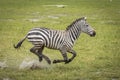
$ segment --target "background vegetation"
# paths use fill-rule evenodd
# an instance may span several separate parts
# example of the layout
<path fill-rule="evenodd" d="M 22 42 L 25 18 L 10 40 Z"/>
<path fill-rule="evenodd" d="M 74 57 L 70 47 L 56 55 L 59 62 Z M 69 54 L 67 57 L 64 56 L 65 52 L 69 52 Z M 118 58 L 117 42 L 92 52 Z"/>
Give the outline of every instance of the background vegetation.
<path fill-rule="evenodd" d="M 6 80 L 4 79 L 14 80 L 120 80 L 120 1 L 118 0 L 0 0 L 0 62 L 4 62 L 5 60 L 8 67 L 9 68 L 4 69 L 0 69 L 0 80 Z M 45 64 L 45 68 L 38 69 L 32 70 L 19 70 L 19 66 L 22 62 L 24 60 L 27 58 L 31 59 L 36 59 L 38 60 L 37 56 L 36 56 L 28 51 L 32 47 L 31 43 L 28 43 L 26 39 L 21 48 L 22 49 L 16 50 L 13 48 L 13 44 L 15 44 L 26 35 L 26 34 L 31 28 L 40 26 L 49 28 L 54 29 L 58 29 L 63 30 L 73 21 L 78 18 L 85 16 L 89 19 L 87 20 L 89 23 L 95 29 L 97 33 L 96 37 L 92 38 L 85 34 L 81 34 L 80 38 L 77 40 L 74 49 L 77 53 L 77 57 L 69 64 L 59 63 L 61 64 L 56 64 L 48 65 L 44 60 L 41 64 Z M 45 49 L 43 53 L 50 57 L 51 60 L 58 59 L 62 58 L 61 54 L 57 51 L 48 49 Z M 67 5 L 63 8 L 60 8 L 55 5 Z M 71 55 L 68 54 L 70 58 Z"/>

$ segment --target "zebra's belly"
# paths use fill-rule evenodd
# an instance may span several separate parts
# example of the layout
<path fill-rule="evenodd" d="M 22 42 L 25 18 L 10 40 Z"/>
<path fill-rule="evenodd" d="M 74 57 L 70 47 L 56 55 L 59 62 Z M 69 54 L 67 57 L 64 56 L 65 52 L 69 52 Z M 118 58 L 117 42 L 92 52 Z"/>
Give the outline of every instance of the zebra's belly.
<path fill-rule="evenodd" d="M 62 41 L 58 41 L 57 43 L 50 44 L 46 46 L 47 48 L 59 50 L 62 49 L 63 46 L 67 46 L 65 48 L 68 50 L 72 48 L 73 46 L 74 45 L 70 42 L 66 42 L 65 40 L 60 40 Z"/>
<path fill-rule="evenodd" d="M 50 38 L 48 42 L 47 40 L 46 43 L 45 47 L 52 49 L 60 49 L 63 44 L 64 40 L 63 42 L 63 39 L 55 39 L 55 41 L 53 37 L 51 40 Z"/>

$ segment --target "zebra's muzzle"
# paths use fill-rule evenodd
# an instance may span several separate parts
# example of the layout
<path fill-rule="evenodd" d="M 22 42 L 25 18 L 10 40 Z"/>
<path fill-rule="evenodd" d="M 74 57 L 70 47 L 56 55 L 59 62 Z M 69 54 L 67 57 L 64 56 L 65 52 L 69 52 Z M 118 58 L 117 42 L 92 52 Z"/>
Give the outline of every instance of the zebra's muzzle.
<path fill-rule="evenodd" d="M 91 37 L 95 37 L 96 33 L 95 31 L 91 31 L 90 34 Z"/>

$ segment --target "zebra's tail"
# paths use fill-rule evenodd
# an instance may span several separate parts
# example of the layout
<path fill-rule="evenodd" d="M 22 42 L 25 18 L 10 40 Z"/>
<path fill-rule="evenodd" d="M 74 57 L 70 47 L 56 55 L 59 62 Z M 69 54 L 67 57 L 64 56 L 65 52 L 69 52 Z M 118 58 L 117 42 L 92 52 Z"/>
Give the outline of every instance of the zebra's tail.
<path fill-rule="evenodd" d="M 27 37 L 26 35 L 22 40 L 20 40 L 16 46 L 14 43 L 14 47 L 15 49 L 20 48 L 23 42 Z"/>

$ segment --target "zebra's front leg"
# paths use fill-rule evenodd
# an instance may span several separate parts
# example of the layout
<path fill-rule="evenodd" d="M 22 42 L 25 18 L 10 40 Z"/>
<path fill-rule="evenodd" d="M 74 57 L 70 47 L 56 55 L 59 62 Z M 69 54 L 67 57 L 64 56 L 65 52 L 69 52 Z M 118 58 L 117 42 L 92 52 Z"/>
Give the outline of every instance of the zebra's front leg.
<path fill-rule="evenodd" d="M 66 51 L 67 53 L 66 46 L 63 46 L 60 50 L 61 53 L 63 57 L 63 60 L 59 60 L 58 58 L 58 60 L 54 60 L 53 63 L 58 63 L 65 62 L 65 64 L 68 63 L 68 59 L 67 55 Z"/>
<path fill-rule="evenodd" d="M 71 49 L 71 50 L 66 51 L 70 53 L 72 54 L 74 55 L 68 60 L 68 63 L 72 61 L 76 56 L 76 52 L 75 51 Z"/>
<path fill-rule="evenodd" d="M 65 53 L 63 54 L 62 52 L 62 55 L 64 59 L 65 60 L 61 60 L 57 59 L 59 60 L 54 60 L 53 63 L 58 63 L 65 62 L 65 64 L 68 63 L 67 54 Z"/>

